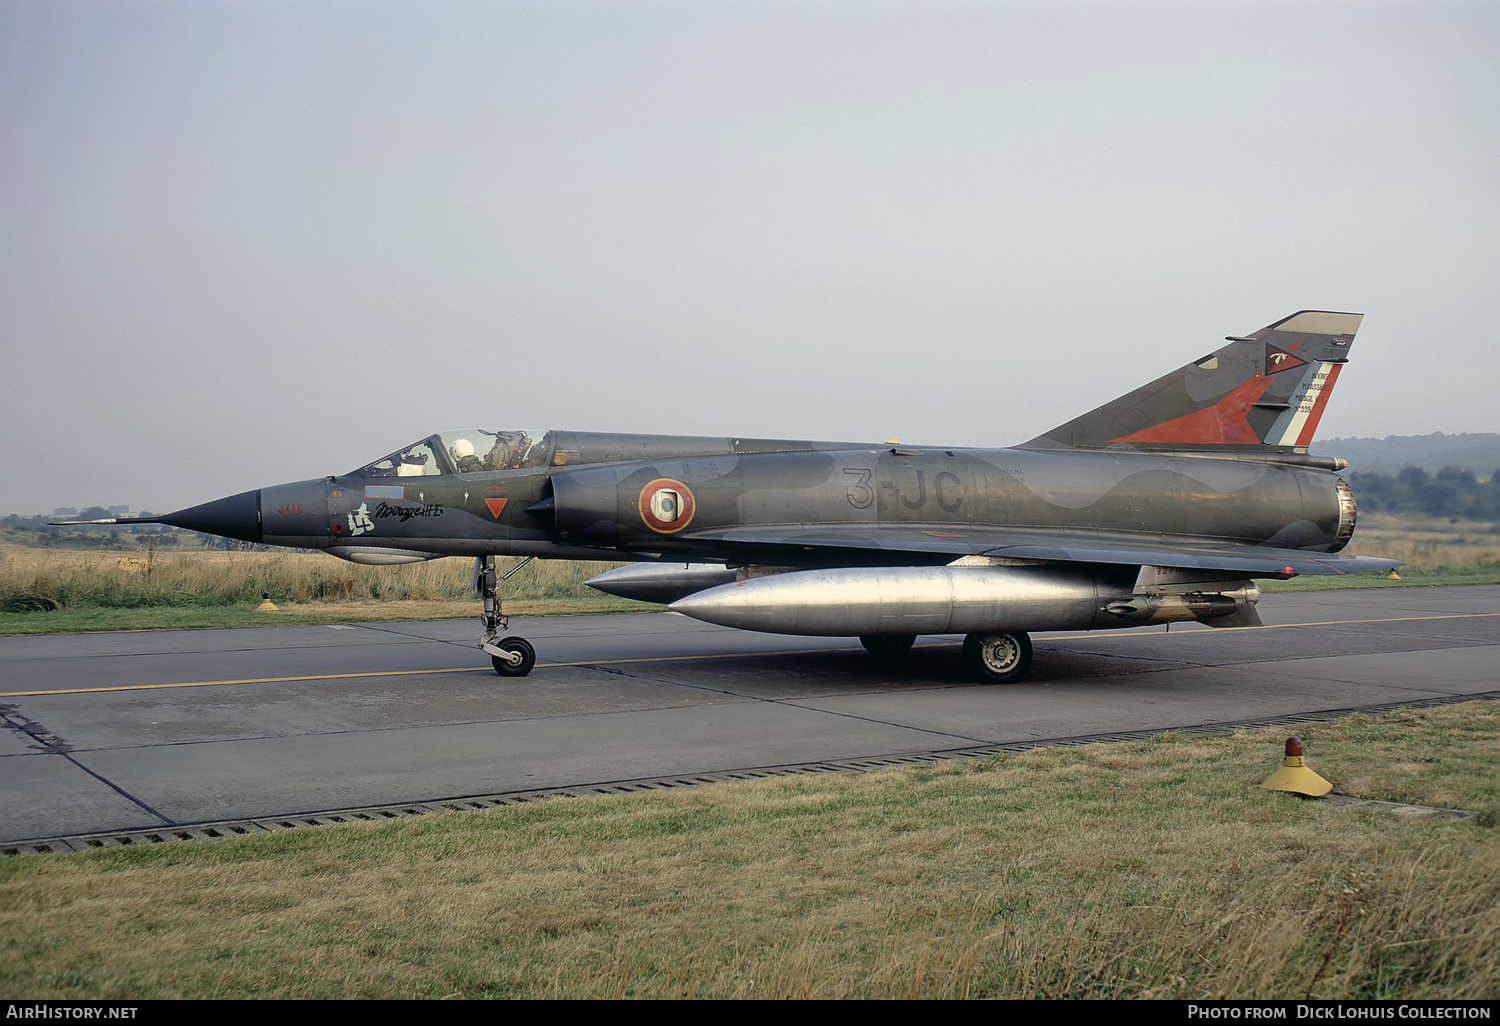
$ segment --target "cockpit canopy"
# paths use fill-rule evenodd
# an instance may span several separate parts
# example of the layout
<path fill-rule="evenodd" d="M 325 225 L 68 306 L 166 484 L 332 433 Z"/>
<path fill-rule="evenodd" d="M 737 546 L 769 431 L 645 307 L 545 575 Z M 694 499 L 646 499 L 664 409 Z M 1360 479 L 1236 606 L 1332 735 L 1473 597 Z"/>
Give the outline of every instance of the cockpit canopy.
<path fill-rule="evenodd" d="M 368 477 L 407 477 L 457 474 L 540 467 L 550 464 L 555 443 L 550 431 L 468 429 L 442 432 L 412 444 L 361 468 L 353 473 Z"/>

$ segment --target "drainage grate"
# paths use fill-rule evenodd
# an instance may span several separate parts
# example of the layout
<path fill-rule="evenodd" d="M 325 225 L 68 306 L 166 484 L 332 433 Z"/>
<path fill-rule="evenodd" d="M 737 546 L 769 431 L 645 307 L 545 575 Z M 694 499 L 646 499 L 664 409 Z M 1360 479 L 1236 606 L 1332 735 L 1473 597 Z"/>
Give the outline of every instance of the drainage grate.
<path fill-rule="evenodd" d="M 1208 736 L 1246 730 L 1331 722 L 1357 713 L 1378 714 L 1405 708 L 1425 708 L 1468 701 L 1500 699 L 1500 691 L 1255 719 L 1159 729 L 1010 742 L 955 749 L 768 767 L 757 767 L 478 796 L 467 796 L 396 805 L 327 811 L 245 820 L 179 825 L 171 827 L 67 836 L 8 843 L 0 847 L 0 856 L 75 852 L 236 836 L 325 825 L 386 821 L 445 812 L 475 811 L 557 798 L 628 794 L 707 785 L 720 782 L 761 780 L 797 775 L 858 773 L 977 759 L 1047 747 L 1078 747 L 1092 744 L 1138 742 L 1166 734 Z M 1340 796 L 1346 804 L 1358 803 L 1366 807 L 1378 804 Z"/>

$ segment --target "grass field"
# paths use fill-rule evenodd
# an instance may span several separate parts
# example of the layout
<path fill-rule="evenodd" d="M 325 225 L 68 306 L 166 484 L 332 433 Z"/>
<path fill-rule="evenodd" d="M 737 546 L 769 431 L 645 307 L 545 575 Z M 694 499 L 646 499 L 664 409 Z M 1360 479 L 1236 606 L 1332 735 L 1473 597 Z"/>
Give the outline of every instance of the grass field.
<path fill-rule="evenodd" d="M 1361 516 L 1360 526 L 1348 551 L 1353 554 L 1399 559 L 1408 564 L 1397 571 L 1399 580 L 1390 579 L 1386 574 L 1365 574 L 1346 577 L 1302 576 L 1286 581 L 1264 580 L 1258 583 L 1267 592 L 1379 587 L 1415 587 L 1460 584 L 1500 584 L 1500 532 L 1491 522 L 1453 521 L 1442 518 L 1380 514 Z"/>
<path fill-rule="evenodd" d="M 1495 999 L 1500 993 L 1500 774 L 1495 773 L 1500 707 L 1475 702 L 1307 727 L 1309 763 L 1347 794 L 1478 810 L 1479 822 L 1418 821 L 1267 792 L 1257 785 L 1281 761 L 1281 732 L 1031 751 L 987 761 L 861 775 L 784 779 L 615 797 L 561 799 L 482 812 L 75 855 L 22 856 L 0 862 L 0 991 L 12 998 L 644 997 L 1387 998 Z"/>
<path fill-rule="evenodd" d="M 1414 573 L 1461 573 L 1473 570 L 1493 571 L 1500 567 L 1500 526 L 1489 522 L 1455 521 L 1444 518 L 1375 514 L 1361 516 L 1358 530 L 1348 550 L 1356 554 L 1375 555 L 1404 560 Z"/>
<path fill-rule="evenodd" d="M 0 608 L 9 611 L 45 611 L 63 608 L 138 608 L 181 606 L 231 606 L 257 603 L 266 591 L 279 603 L 306 604 L 381 601 L 471 601 L 472 559 L 449 558 L 391 567 L 363 567 L 319 553 L 295 550 L 231 551 L 200 549 L 131 552 L 29 548 L 10 544 L 0 546 Z M 530 599 L 575 598 L 583 580 L 616 563 L 538 560 L 518 573 L 507 586 L 510 593 Z M 517 561 L 503 557 L 499 562 L 501 573 Z"/>
<path fill-rule="evenodd" d="M 452 558 L 392 567 L 359 566 L 318 553 L 295 551 L 229 551 L 194 549 L 165 553 L 43 549 L 0 543 L 0 633 L 39 633 L 67 630 L 150 629 L 444 618 L 477 616 L 479 603 L 470 587 L 473 560 Z M 535 560 L 504 584 L 503 596 L 507 613 L 537 615 L 651 608 L 588 589 L 581 582 L 617 563 Z M 269 593 L 280 610 L 270 614 L 255 611 L 263 593 Z M 502 557 L 498 562 L 501 574 L 518 561 Z"/>

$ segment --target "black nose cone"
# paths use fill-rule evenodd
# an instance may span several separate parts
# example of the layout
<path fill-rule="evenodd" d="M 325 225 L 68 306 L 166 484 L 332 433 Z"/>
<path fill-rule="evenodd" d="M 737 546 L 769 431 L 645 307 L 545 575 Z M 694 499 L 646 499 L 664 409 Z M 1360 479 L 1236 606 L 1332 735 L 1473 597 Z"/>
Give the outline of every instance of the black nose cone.
<path fill-rule="evenodd" d="M 159 518 L 162 523 L 186 529 L 256 543 L 262 542 L 262 534 L 259 490 L 252 490 L 175 512 Z"/>

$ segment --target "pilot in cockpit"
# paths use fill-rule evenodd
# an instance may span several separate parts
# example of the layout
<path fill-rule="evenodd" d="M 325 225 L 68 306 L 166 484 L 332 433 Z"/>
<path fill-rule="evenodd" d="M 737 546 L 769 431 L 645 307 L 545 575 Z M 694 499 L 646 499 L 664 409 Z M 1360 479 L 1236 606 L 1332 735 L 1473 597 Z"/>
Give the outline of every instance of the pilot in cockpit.
<path fill-rule="evenodd" d="M 485 470 L 484 462 L 477 456 L 472 442 L 463 438 L 458 438 L 448 448 L 458 473 L 467 473 Z"/>

